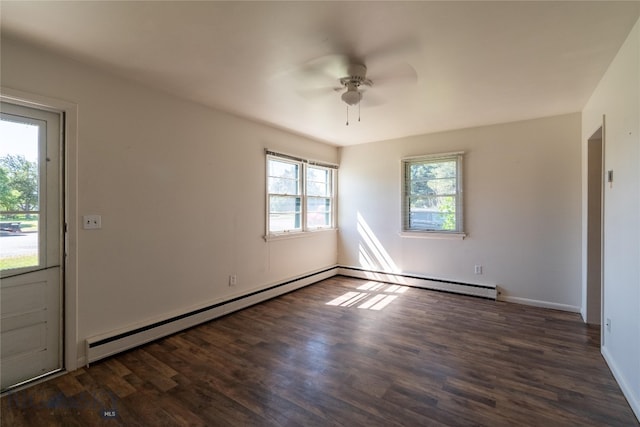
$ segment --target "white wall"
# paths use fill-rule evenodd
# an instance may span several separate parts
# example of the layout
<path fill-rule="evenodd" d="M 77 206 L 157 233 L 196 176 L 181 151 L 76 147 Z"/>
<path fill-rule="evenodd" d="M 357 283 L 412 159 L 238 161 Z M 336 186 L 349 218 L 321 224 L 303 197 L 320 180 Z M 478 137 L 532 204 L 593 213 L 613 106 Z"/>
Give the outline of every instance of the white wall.
<path fill-rule="evenodd" d="M 587 177 L 587 140 L 602 123 L 602 116 L 606 115 L 604 136 L 605 152 L 605 171 L 613 170 L 614 181 L 612 186 L 604 185 L 604 269 L 603 318 L 611 320 L 611 331 L 604 330 L 603 354 L 636 414 L 640 420 L 640 21 L 638 21 L 589 100 L 583 111 L 582 124 L 582 176 Z M 586 265 L 583 269 L 583 287 L 586 287 Z M 583 203 L 583 216 L 586 217 L 586 205 Z M 583 184 L 583 195 L 587 190 Z"/>
<path fill-rule="evenodd" d="M 360 267 L 362 263 L 358 255 L 360 246 L 367 247 L 366 240 L 358 231 L 358 214 L 366 222 L 386 253 L 401 272 L 471 283 L 500 285 L 502 299 L 575 311 L 579 310 L 581 300 L 580 287 L 580 115 L 576 114 L 419 136 L 342 148 L 339 192 L 340 212 L 339 264 Z M 467 238 L 463 240 L 401 237 L 401 157 L 455 151 L 464 150 L 464 197 Z M 482 275 L 474 275 L 474 264 L 481 264 L 484 268 Z M 385 261 L 374 267 L 385 270 Z"/>
<path fill-rule="evenodd" d="M 19 42 L 2 38 L 2 86 L 78 104 L 77 177 L 77 209 L 69 215 L 101 214 L 102 230 L 72 230 L 77 234 L 78 348 L 90 336 L 164 318 L 259 289 L 275 283 L 336 264 L 337 233 L 333 232 L 318 233 L 305 238 L 265 242 L 265 147 L 333 163 L 338 161 L 338 148 L 313 141 L 184 101 Z M 239 284 L 232 288 L 228 287 L 229 274 L 237 274 Z"/>

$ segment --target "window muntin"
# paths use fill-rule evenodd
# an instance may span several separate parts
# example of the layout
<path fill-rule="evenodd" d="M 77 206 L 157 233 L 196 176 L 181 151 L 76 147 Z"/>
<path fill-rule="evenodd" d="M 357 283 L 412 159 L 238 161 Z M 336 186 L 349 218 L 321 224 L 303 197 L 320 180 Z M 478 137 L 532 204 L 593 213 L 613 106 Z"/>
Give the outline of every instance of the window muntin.
<path fill-rule="evenodd" d="M 403 188 L 403 231 L 417 231 L 455 233 L 463 233 L 462 210 L 462 153 L 455 153 L 432 156 L 427 156 L 403 160 L 404 183 Z"/>
<path fill-rule="evenodd" d="M 267 157 L 267 235 L 274 235 L 292 232 L 299 232 L 333 228 L 335 223 L 334 200 L 336 167 L 330 166 L 324 166 L 288 156 L 281 156 L 268 152 Z"/>

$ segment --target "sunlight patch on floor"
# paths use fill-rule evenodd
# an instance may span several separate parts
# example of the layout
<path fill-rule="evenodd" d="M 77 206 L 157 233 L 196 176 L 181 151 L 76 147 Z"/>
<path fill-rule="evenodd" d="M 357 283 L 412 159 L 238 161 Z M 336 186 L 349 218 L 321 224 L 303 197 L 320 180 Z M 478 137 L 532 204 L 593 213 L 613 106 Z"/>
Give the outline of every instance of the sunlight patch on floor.
<path fill-rule="evenodd" d="M 352 292 L 348 292 L 343 295 L 325 304 L 327 305 L 348 307 L 367 297 L 370 294 L 366 293 Z"/>
<path fill-rule="evenodd" d="M 369 292 L 360 292 L 350 291 L 326 303 L 325 305 L 345 307 L 350 307 L 358 304 L 357 309 L 366 309 L 378 311 L 383 309 L 401 294 L 407 291 L 410 287 L 398 285 L 391 285 L 384 283 L 368 281 L 356 289 Z"/>
<path fill-rule="evenodd" d="M 377 282 L 371 281 L 369 281 L 364 284 L 358 287 L 357 289 L 360 290 L 365 290 L 374 291 L 379 289 L 385 286 L 385 284 Z"/>

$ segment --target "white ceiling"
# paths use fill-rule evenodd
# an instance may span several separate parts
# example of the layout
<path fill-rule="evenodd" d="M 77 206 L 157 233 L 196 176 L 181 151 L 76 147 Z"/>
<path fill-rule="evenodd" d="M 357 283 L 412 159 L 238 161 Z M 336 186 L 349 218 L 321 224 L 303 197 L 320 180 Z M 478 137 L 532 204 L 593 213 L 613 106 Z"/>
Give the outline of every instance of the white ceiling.
<path fill-rule="evenodd" d="M 216 108 L 337 145 L 347 145 L 445 130 L 513 121 L 580 111 L 640 14 L 640 1 L 428 2 L 179 2 L 13 2 L 1 1 L 1 27 L 3 36 L 25 39 L 168 92 Z M 337 86 L 337 81 L 304 72 L 302 66 L 334 54 L 346 54 L 364 61 L 375 84 L 363 95 L 362 122 L 357 122 L 357 108 L 350 109 L 350 126 L 345 126 L 346 105 L 339 100 L 340 94 L 329 90 L 323 95 L 310 97 L 308 90 L 323 86 Z M 417 73 L 417 85 L 393 86 L 373 76 L 410 64 Z M 371 107 L 364 102 L 376 97 L 387 102 Z"/>

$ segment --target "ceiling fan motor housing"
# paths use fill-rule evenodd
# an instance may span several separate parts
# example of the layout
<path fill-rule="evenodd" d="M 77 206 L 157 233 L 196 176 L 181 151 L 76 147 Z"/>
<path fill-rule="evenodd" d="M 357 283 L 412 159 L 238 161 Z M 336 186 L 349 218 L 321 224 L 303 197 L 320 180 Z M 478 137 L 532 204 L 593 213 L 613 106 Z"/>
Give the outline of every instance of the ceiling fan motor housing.
<path fill-rule="evenodd" d="M 344 77 L 339 80 L 341 84 L 349 90 L 353 85 L 357 91 L 357 88 L 361 85 L 366 85 L 371 86 L 372 82 L 366 78 L 367 67 L 361 64 L 352 64 L 348 66 L 348 76 Z"/>
<path fill-rule="evenodd" d="M 340 79 L 340 83 L 348 90 L 341 95 L 341 99 L 347 104 L 351 106 L 358 104 L 362 97 L 362 93 L 358 90 L 361 85 L 371 86 L 372 82 L 366 78 L 366 66 L 359 64 L 351 64 L 348 68 L 348 76 Z"/>

